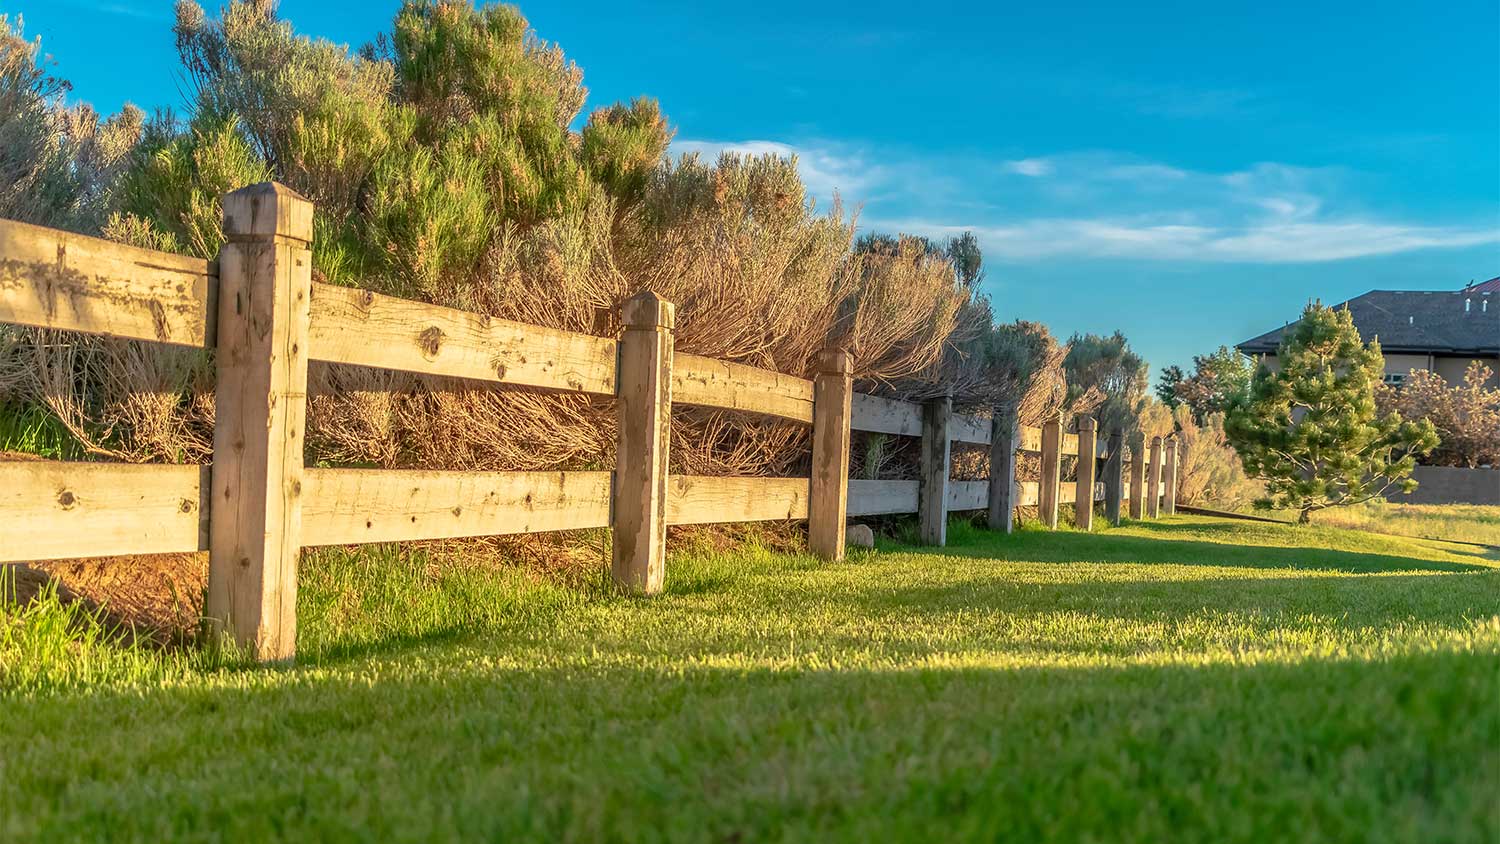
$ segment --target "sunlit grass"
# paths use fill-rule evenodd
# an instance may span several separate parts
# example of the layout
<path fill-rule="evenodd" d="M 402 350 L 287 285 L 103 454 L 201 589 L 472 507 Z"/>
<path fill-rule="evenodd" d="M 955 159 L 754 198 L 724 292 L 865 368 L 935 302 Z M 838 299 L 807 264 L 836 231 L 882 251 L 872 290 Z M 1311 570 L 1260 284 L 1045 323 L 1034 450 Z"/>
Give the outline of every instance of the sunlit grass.
<path fill-rule="evenodd" d="M 1398 535 L 1435 538 L 1487 544 L 1500 546 L 1500 506 L 1464 505 L 1460 504 L 1438 505 L 1370 503 L 1360 506 L 1334 508 L 1314 514 L 1313 520 L 1316 524 Z M 1495 471 L 1495 482 L 1500 485 L 1500 471 Z"/>
<path fill-rule="evenodd" d="M 1480 549 L 1350 531 L 1181 517 L 1088 534 L 1027 529 L 1007 538 L 955 523 L 949 548 L 934 552 L 894 544 L 835 566 L 758 549 L 678 555 L 670 561 L 667 594 L 652 600 L 620 598 L 600 584 L 571 587 L 511 567 L 441 564 L 423 553 L 385 548 L 310 553 L 302 566 L 300 664 L 291 670 L 227 668 L 221 661 L 132 650 L 82 666 L 58 650 L 69 624 L 29 621 L 14 607 L 4 616 L 13 634 L 48 639 L 47 647 L 0 644 L 0 657 L 40 664 L 5 676 L 0 838 L 727 840 L 1492 840 L 1500 828 L 1493 797 L 1500 773 L 1500 562 Z M 99 638 L 85 652 L 115 648 Z"/>

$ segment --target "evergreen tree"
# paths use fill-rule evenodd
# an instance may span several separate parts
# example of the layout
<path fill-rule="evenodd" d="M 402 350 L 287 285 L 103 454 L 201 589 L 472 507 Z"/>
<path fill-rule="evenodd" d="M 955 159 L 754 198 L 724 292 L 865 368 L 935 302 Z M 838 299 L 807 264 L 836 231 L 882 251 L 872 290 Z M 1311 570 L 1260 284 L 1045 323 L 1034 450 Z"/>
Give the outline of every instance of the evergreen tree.
<path fill-rule="evenodd" d="M 1417 454 L 1428 454 L 1439 442 L 1431 421 L 1404 421 L 1395 413 L 1377 416 L 1375 393 L 1385 367 L 1378 340 L 1364 345 L 1348 311 L 1310 303 L 1299 322 L 1289 330 L 1278 351 L 1276 372 L 1263 363 L 1253 375 L 1248 396 L 1234 405 L 1225 424 L 1226 435 L 1239 454 L 1247 473 L 1266 482 L 1267 496 L 1255 503 L 1261 509 L 1292 509 L 1298 511 L 1299 523 L 1308 523 L 1311 513 L 1329 507 L 1362 503 L 1396 488 L 1409 493 L 1417 484 L 1410 476 Z"/>
<path fill-rule="evenodd" d="M 1170 366 L 1161 368 L 1157 386 L 1155 390 L 1157 397 L 1162 403 L 1174 409 L 1180 404 L 1177 393 L 1178 387 L 1187 377 L 1183 369 L 1175 364 Z"/>

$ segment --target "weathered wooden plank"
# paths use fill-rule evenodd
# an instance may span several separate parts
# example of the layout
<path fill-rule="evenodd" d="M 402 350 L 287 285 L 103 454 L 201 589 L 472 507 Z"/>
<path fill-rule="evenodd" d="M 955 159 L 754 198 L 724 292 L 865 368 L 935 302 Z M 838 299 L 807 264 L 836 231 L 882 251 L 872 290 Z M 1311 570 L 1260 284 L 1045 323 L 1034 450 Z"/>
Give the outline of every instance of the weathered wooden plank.
<path fill-rule="evenodd" d="M 1078 455 L 1079 439 L 1076 434 L 1066 433 L 1062 433 L 1061 437 L 1060 452 L 1061 455 L 1074 456 Z"/>
<path fill-rule="evenodd" d="M 611 471 L 549 472 L 478 472 L 358 469 L 308 469 L 304 478 L 303 545 L 333 545 L 516 534 L 609 526 L 610 515 Z"/>
<path fill-rule="evenodd" d="M 207 467 L 37 461 L 0 462 L 0 511 L 5 519 L 0 531 L 0 562 L 200 551 L 207 549 L 206 495 L 209 488 Z"/>
<path fill-rule="evenodd" d="M 1055 419 L 1045 423 L 1042 428 L 1042 442 L 1040 463 L 1039 518 L 1049 529 L 1057 528 L 1060 480 L 1060 449 L 1062 437 L 1060 421 Z"/>
<path fill-rule="evenodd" d="M 863 394 L 855 392 L 851 401 L 851 411 L 855 430 L 915 437 L 922 436 L 922 405 Z"/>
<path fill-rule="evenodd" d="M 1039 427 L 1021 426 L 1019 430 L 1019 439 L 1018 450 L 1033 453 L 1040 453 L 1042 446 L 1042 432 Z"/>
<path fill-rule="evenodd" d="M 1146 475 L 1147 466 L 1144 435 L 1138 432 L 1130 438 L 1130 462 L 1129 483 L 1127 487 L 1128 514 L 1130 518 L 1138 520 L 1144 518 L 1145 509 Z"/>
<path fill-rule="evenodd" d="M 1011 533 L 1014 525 L 1016 465 L 1019 431 L 1014 410 L 1010 408 L 998 408 L 992 420 L 992 439 L 990 453 L 989 506 L 986 523 L 990 529 Z"/>
<path fill-rule="evenodd" d="M 813 419 L 813 383 L 808 380 L 750 366 L 677 352 L 674 356 L 672 389 L 674 404 L 701 405 L 775 416 L 810 424 Z"/>
<path fill-rule="evenodd" d="M 989 497 L 989 484 L 987 480 L 981 481 L 950 481 L 948 485 L 946 507 L 947 511 L 963 511 L 987 509 Z"/>
<path fill-rule="evenodd" d="M 670 478 L 667 497 L 667 523 L 672 525 L 802 519 L 808 516 L 809 478 L 731 477 L 686 476 L 675 475 Z"/>
<path fill-rule="evenodd" d="M 947 508 L 949 481 L 951 472 L 951 441 L 950 432 L 952 401 L 950 396 L 928 400 L 923 409 L 923 429 L 920 458 L 920 477 L 921 481 L 919 530 L 922 542 L 929 545 L 944 546 L 946 541 Z"/>
<path fill-rule="evenodd" d="M 815 413 L 810 484 L 808 543 L 810 552 L 824 559 L 836 561 L 844 558 L 849 466 L 851 450 L 851 404 L 853 358 L 847 351 L 832 349 L 820 353 L 815 383 Z"/>
<path fill-rule="evenodd" d="M 1095 487 L 1097 468 L 1096 448 L 1097 444 L 1096 430 L 1097 424 L 1096 420 L 1088 416 L 1080 416 L 1077 420 L 1079 432 L 1074 442 L 1078 450 L 1074 490 L 1075 512 L 1075 524 L 1081 530 L 1087 531 L 1092 529 L 1093 521 L 1092 492 Z"/>
<path fill-rule="evenodd" d="M 204 348 L 213 344 L 217 271 L 212 261 L 140 248 L 9 220 L 0 220 L 0 322 L 67 330 Z"/>
<path fill-rule="evenodd" d="M 1037 506 L 1040 499 L 1040 483 L 1032 481 L 1025 481 L 1016 483 L 1017 494 L 1016 499 L 1016 506 Z"/>
<path fill-rule="evenodd" d="M 951 441 L 987 445 L 991 443 L 991 418 L 962 414 L 953 414 L 950 429 Z"/>
<path fill-rule="evenodd" d="M 289 661 L 295 655 L 297 575 L 299 560 L 311 286 L 312 203 L 283 185 L 262 182 L 230 193 L 222 201 L 224 231 L 230 238 L 220 253 L 221 280 L 217 339 L 214 444 L 210 522 L 210 565 L 204 614 L 259 660 Z"/>
<path fill-rule="evenodd" d="M 365 290 L 316 283 L 313 289 L 309 357 L 322 361 L 539 388 L 603 395 L 616 393 L 616 340 L 499 319 L 483 315 L 379 294 Z"/>
<path fill-rule="evenodd" d="M 919 482 L 914 480 L 874 480 L 854 479 L 849 482 L 848 516 L 862 516 L 913 513 L 918 512 Z"/>
<path fill-rule="evenodd" d="M 1158 518 L 1160 514 L 1160 491 L 1163 485 L 1163 439 L 1160 435 L 1152 438 L 1149 453 L 1148 480 L 1145 488 L 1147 492 L 1146 501 L 1146 516 L 1152 519 Z"/>
<path fill-rule="evenodd" d="M 628 590 L 648 595 L 659 593 L 664 583 L 668 465 L 672 395 L 671 391 L 675 319 L 675 307 L 648 290 L 628 298 L 621 310 L 621 321 L 625 328 L 620 343 L 619 368 L 617 458 L 614 487 L 612 574 L 617 584 Z"/>

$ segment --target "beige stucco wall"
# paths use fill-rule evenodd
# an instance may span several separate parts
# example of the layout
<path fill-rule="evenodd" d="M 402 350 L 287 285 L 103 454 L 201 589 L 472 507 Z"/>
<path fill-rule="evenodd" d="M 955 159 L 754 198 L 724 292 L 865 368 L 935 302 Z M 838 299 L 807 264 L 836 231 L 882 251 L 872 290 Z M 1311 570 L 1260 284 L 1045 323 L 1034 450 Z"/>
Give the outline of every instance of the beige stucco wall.
<path fill-rule="evenodd" d="M 1385 374 L 1406 374 L 1412 369 L 1425 370 L 1429 368 L 1429 355 L 1403 354 L 1386 354 L 1384 358 L 1385 362 Z"/>
<path fill-rule="evenodd" d="M 1435 357 L 1433 370 L 1452 387 L 1462 383 L 1465 371 L 1473 357 Z M 1406 374 L 1413 369 L 1425 370 L 1429 368 L 1427 355 L 1405 354 L 1386 354 L 1385 359 L 1385 374 Z M 1492 388 L 1500 388 L 1500 359 L 1489 357 L 1478 359 L 1491 368 L 1491 376 L 1486 385 Z M 1264 355 L 1264 361 L 1273 372 L 1279 369 L 1279 363 L 1275 355 Z"/>
<path fill-rule="evenodd" d="M 1465 372 L 1472 359 L 1468 357 L 1456 357 L 1454 358 L 1437 358 L 1435 370 L 1451 387 L 1463 383 Z M 1491 377 L 1487 383 L 1488 387 L 1500 387 L 1500 359 L 1492 357 L 1478 359 L 1491 369 Z"/>

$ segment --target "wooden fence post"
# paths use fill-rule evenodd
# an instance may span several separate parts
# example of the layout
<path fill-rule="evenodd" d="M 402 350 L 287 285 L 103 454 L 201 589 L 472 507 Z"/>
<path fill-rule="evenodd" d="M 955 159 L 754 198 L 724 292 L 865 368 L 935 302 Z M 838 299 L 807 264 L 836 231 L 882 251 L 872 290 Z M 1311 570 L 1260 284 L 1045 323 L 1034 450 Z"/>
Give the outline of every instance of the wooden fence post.
<path fill-rule="evenodd" d="M 1124 479 L 1123 453 L 1124 439 L 1122 431 L 1116 430 L 1110 433 L 1108 439 L 1108 453 L 1104 470 L 1105 496 L 1105 517 L 1112 526 L 1119 526 L 1121 519 Z"/>
<path fill-rule="evenodd" d="M 1152 439 L 1150 447 L 1150 457 L 1148 477 L 1146 484 L 1147 495 L 1146 500 L 1148 517 L 1154 519 L 1160 517 L 1160 497 L 1163 472 L 1162 461 L 1163 437 L 1157 436 Z"/>
<path fill-rule="evenodd" d="M 619 343 L 617 464 L 614 481 L 612 576 L 619 585 L 632 592 L 650 595 L 661 591 L 664 581 L 667 475 L 670 437 L 671 391 L 675 307 L 648 290 L 631 296 L 622 306 L 621 318 L 624 329 Z"/>
<path fill-rule="evenodd" d="M 227 240 L 220 251 L 216 362 L 217 372 L 209 534 L 210 564 L 205 614 L 211 626 L 248 650 L 257 660 L 286 661 L 295 657 L 297 588 L 311 289 L 312 203 L 284 186 L 267 182 L 243 188 L 223 196 L 223 230 Z"/>
<path fill-rule="evenodd" d="M 952 400 L 950 395 L 928 401 L 924 407 L 921 452 L 921 477 L 919 501 L 921 539 L 924 544 L 943 546 L 946 540 L 946 510 L 948 483 L 950 471 L 950 423 L 952 412 Z"/>
<path fill-rule="evenodd" d="M 1146 440 L 1143 433 L 1138 432 L 1131 437 L 1130 448 L 1132 453 L 1130 479 L 1129 505 L 1128 510 L 1130 519 L 1138 520 L 1144 518 L 1144 507 L 1147 469 L 1146 450 Z"/>
<path fill-rule="evenodd" d="M 1054 419 L 1043 424 L 1041 436 L 1040 470 L 1038 504 L 1040 520 L 1050 529 L 1057 528 L 1060 484 L 1061 434 L 1061 419 Z"/>
<path fill-rule="evenodd" d="M 833 349 L 820 353 L 814 383 L 813 451 L 809 499 L 809 548 L 813 554 L 835 562 L 844 558 L 851 434 L 852 358 L 849 352 Z"/>
<path fill-rule="evenodd" d="M 1175 434 L 1166 439 L 1165 443 L 1164 476 L 1165 485 L 1162 508 L 1166 515 L 1175 515 L 1175 504 L 1177 484 L 1178 458 L 1178 441 Z"/>
<path fill-rule="evenodd" d="M 1077 421 L 1078 433 L 1078 448 L 1076 478 L 1075 517 L 1077 527 L 1081 530 L 1088 531 L 1092 529 L 1094 509 L 1094 491 L 1097 468 L 1097 423 L 1094 418 L 1087 416 L 1080 416 Z"/>
<path fill-rule="evenodd" d="M 1000 530 L 1010 534 L 1014 528 L 1016 459 L 1019 434 L 1019 424 L 1015 408 L 1009 405 L 995 408 L 992 415 L 988 511 L 988 527 L 993 530 Z"/>

